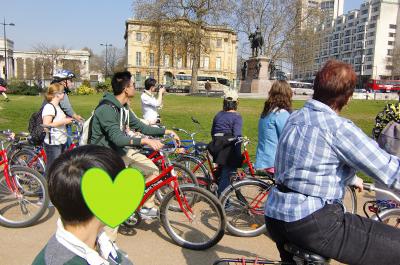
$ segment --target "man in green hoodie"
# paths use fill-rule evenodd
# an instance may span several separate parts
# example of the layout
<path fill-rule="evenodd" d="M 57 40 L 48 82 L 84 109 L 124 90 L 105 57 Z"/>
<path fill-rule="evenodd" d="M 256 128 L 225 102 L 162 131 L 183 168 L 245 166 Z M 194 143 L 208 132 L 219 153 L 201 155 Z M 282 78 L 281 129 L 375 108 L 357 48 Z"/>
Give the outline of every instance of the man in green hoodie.
<path fill-rule="evenodd" d="M 131 73 L 127 71 L 115 73 L 112 79 L 112 83 L 113 94 L 109 93 L 105 93 L 94 113 L 93 118 L 91 132 L 89 136 L 89 143 L 109 147 L 121 155 L 126 165 L 140 169 L 148 182 L 159 175 L 158 167 L 149 159 L 145 156 L 139 153 L 139 149 L 145 144 L 154 150 L 158 150 L 164 146 L 159 140 L 146 138 L 145 135 L 154 136 L 173 135 L 175 139 L 179 142 L 179 138 L 174 131 L 162 128 L 149 126 L 141 122 L 134 113 L 130 111 L 128 102 L 135 95 L 135 85 L 131 78 Z M 142 216 L 153 218 L 157 216 L 157 209 L 154 204 L 154 195 L 144 204 L 140 212 Z M 135 134 L 130 133 L 134 130 Z"/>

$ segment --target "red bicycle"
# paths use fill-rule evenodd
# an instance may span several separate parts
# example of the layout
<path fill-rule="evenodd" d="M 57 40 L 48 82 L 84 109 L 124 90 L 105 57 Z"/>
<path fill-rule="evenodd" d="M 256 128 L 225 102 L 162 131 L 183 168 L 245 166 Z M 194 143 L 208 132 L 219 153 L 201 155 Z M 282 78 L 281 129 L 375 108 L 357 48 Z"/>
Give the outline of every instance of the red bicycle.
<path fill-rule="evenodd" d="M 163 196 L 160 205 L 160 217 L 161 223 L 170 237 L 173 239 L 176 244 L 185 248 L 196 250 L 201 250 L 209 248 L 218 243 L 224 235 L 225 223 L 225 217 L 224 212 L 219 201 L 213 194 L 206 190 L 191 184 L 180 185 L 175 169 L 177 165 L 172 163 L 167 156 L 175 151 L 176 147 L 172 148 L 167 146 L 158 151 L 165 165 L 158 177 L 147 183 L 142 201 L 135 213 L 124 223 L 125 226 L 132 227 L 136 226 L 141 220 L 139 211 L 144 202 L 156 192 L 161 189 L 166 188 L 169 192 Z"/>
<path fill-rule="evenodd" d="M 29 167 L 37 171 L 43 175 L 45 171 L 45 167 L 47 162 L 47 157 L 43 146 L 35 146 L 30 144 L 29 139 L 29 134 L 24 134 L 21 138 L 19 142 L 15 144 L 15 146 L 10 153 L 10 165 L 21 165 Z M 71 150 L 78 146 L 81 134 L 82 128 L 82 123 L 73 120 L 72 125 L 73 129 L 72 131 L 72 135 L 66 134 L 65 132 L 53 127 L 45 126 L 48 129 L 53 130 L 57 130 L 64 134 L 71 140 L 71 144 L 68 146 L 67 150 Z"/>
<path fill-rule="evenodd" d="M 14 135 L 11 131 L 0 131 L 0 167 L 1 171 L 0 178 L 0 224 L 5 226 L 14 228 L 25 227 L 33 224 L 43 215 L 49 204 L 49 198 L 46 181 L 39 173 L 28 167 L 18 166 L 10 166 L 7 153 L 8 153 L 7 145 L 8 145 L 13 141 Z"/>

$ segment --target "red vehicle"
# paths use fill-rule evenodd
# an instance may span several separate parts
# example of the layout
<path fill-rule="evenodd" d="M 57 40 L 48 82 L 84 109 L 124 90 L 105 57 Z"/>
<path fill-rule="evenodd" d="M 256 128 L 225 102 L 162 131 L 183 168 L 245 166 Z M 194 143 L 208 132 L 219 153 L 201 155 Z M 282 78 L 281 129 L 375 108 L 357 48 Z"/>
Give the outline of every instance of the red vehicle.
<path fill-rule="evenodd" d="M 367 88 L 372 92 L 390 92 L 394 91 L 396 92 L 400 91 L 400 80 L 382 80 L 370 79 L 367 84 Z"/>

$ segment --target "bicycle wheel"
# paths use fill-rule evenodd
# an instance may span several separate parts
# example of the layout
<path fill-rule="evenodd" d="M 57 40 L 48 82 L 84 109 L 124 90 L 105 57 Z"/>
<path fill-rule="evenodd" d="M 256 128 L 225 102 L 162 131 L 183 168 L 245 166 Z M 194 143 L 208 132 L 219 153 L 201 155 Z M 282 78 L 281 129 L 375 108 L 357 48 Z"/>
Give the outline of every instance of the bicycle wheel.
<path fill-rule="evenodd" d="M 167 233 L 178 245 L 188 249 L 199 250 L 207 249 L 218 243 L 224 235 L 225 225 L 225 216 L 220 203 L 216 197 L 211 193 L 203 188 L 192 186 L 181 186 L 179 190 L 179 199 L 185 201 L 191 201 L 190 205 L 183 203 L 184 211 L 181 207 L 174 191 L 166 195 L 160 207 L 160 212 L 161 222 Z M 179 208 L 181 209 L 178 211 L 174 209 Z"/>
<path fill-rule="evenodd" d="M 192 184 L 198 187 L 198 183 L 196 177 L 191 173 L 189 169 L 188 169 L 182 165 L 177 163 L 171 163 L 173 164 L 175 173 L 178 178 L 178 182 L 180 185 L 187 184 Z M 167 185 L 165 185 L 158 189 L 155 193 L 156 197 L 161 203 L 164 197 L 164 196 L 173 190 L 171 186 Z"/>
<path fill-rule="evenodd" d="M 14 152 L 13 152 L 9 158 L 10 162 L 10 165 L 15 165 L 26 166 L 38 172 L 43 175 L 44 175 L 45 171 L 45 164 L 42 158 L 38 157 L 34 162 L 34 158 L 38 155 L 34 151 L 34 150 L 26 148 L 22 148 L 18 150 Z"/>
<path fill-rule="evenodd" d="M 381 221 L 389 225 L 400 229 L 400 208 L 394 208 L 392 209 L 386 209 L 381 212 L 377 215 L 372 216 L 371 219 L 378 221 Z M 379 214 L 379 218 L 378 217 Z"/>
<path fill-rule="evenodd" d="M 176 158 L 176 162 L 177 162 L 183 165 L 193 173 L 196 178 L 198 182 L 199 187 L 202 187 L 212 192 L 214 192 L 210 190 L 212 182 L 212 178 L 207 168 L 199 158 L 193 156 L 187 155 L 183 155 Z"/>
<path fill-rule="evenodd" d="M 264 212 L 264 204 L 267 199 L 269 191 L 273 185 L 256 179 L 244 179 L 244 180 L 234 183 L 224 190 L 220 198 L 222 206 L 225 211 L 227 222 L 227 230 L 234 235 L 244 237 L 251 237 L 260 235 L 266 231 Z"/>
<path fill-rule="evenodd" d="M 345 212 L 350 212 L 348 213 L 356 214 L 357 210 L 357 197 L 356 192 L 354 188 L 349 186 L 346 186 L 345 193 L 343 200 L 343 204 Z"/>
<path fill-rule="evenodd" d="M 11 168 L 11 175 L 10 179 L 15 180 L 17 188 L 16 192 L 11 191 L 7 185 L 4 174 L 3 173 L 0 179 L 0 224 L 9 227 L 17 228 L 31 225 L 37 221 L 44 213 L 48 207 L 49 199 L 46 181 L 39 173 L 27 167 L 15 166 Z"/>

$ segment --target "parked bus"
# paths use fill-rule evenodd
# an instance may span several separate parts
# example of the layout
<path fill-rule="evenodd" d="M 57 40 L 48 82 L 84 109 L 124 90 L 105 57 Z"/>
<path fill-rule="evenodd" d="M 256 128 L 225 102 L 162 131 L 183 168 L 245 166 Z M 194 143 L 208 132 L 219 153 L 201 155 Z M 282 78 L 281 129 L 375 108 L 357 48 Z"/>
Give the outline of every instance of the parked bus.
<path fill-rule="evenodd" d="M 225 87 L 230 87 L 230 82 L 228 78 L 222 76 L 206 75 L 198 75 L 197 79 L 200 91 L 201 90 L 205 89 L 204 86 L 207 80 L 211 83 L 212 90 L 219 90 L 223 91 Z M 182 92 L 189 92 L 191 84 L 191 75 L 187 74 L 176 74 L 174 78 L 174 83 L 173 88 L 170 88 L 171 91 Z"/>
<path fill-rule="evenodd" d="M 295 81 L 288 81 L 289 85 L 291 86 L 292 90 L 295 95 L 312 95 L 313 93 L 313 84 L 311 83 Z"/>
<path fill-rule="evenodd" d="M 396 92 L 400 91 L 400 80 L 382 80 L 370 79 L 367 84 L 367 89 L 372 92 L 392 92 L 392 91 Z"/>

